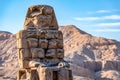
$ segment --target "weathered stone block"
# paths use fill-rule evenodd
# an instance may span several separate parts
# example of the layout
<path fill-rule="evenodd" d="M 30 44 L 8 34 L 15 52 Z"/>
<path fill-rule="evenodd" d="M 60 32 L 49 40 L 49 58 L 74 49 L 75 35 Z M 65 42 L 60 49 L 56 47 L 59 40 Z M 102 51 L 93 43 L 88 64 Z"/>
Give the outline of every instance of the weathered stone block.
<path fill-rule="evenodd" d="M 54 34 L 55 36 L 55 31 L 53 30 L 47 30 L 45 36 L 46 39 L 54 39 L 55 38 Z"/>
<path fill-rule="evenodd" d="M 56 39 L 52 39 L 50 40 L 49 41 L 48 48 L 58 48 L 57 44 L 58 44 Z"/>
<path fill-rule="evenodd" d="M 37 35 L 39 39 L 44 39 L 45 38 L 46 30 L 39 30 L 38 32 L 37 30 Z"/>
<path fill-rule="evenodd" d="M 47 30 L 45 36 L 46 39 L 63 39 L 63 36 L 61 31 L 55 30 Z"/>
<path fill-rule="evenodd" d="M 29 48 L 36 48 L 38 45 L 38 39 L 34 38 L 27 38 L 27 43 L 28 41 Z"/>
<path fill-rule="evenodd" d="M 56 80 L 54 79 L 53 78 L 53 70 L 46 67 L 41 67 L 38 69 L 40 80 Z"/>
<path fill-rule="evenodd" d="M 69 71 L 68 69 L 64 68 L 60 68 L 60 71 L 58 76 L 58 80 L 72 80 L 71 77 L 68 76 L 70 76 Z"/>
<path fill-rule="evenodd" d="M 34 59 L 29 62 L 29 67 L 34 68 L 39 66 L 40 64 L 40 59 Z"/>
<path fill-rule="evenodd" d="M 40 48 L 32 48 L 30 49 L 32 54 L 32 58 L 44 58 L 45 54 L 45 53 L 44 49 Z"/>
<path fill-rule="evenodd" d="M 53 66 L 58 66 L 58 62 L 59 64 L 60 60 L 56 58 L 51 59 L 47 58 L 48 59 L 44 59 L 43 62 L 45 65 L 50 67 Z"/>
<path fill-rule="evenodd" d="M 17 48 L 21 49 L 22 48 L 28 48 L 28 46 L 27 39 L 18 39 L 17 42 Z"/>
<path fill-rule="evenodd" d="M 61 31 L 56 31 L 54 36 L 55 36 L 56 39 L 63 39 L 63 35 Z"/>
<path fill-rule="evenodd" d="M 18 39 L 22 38 L 23 39 L 24 38 L 25 39 L 27 35 L 26 36 L 27 31 L 25 30 L 20 30 L 16 35 L 17 40 Z"/>
<path fill-rule="evenodd" d="M 64 58 L 64 49 L 57 49 L 57 57 L 60 58 Z"/>
<path fill-rule="evenodd" d="M 37 31 L 33 30 L 35 31 L 22 30 L 20 31 L 16 34 L 16 38 L 18 39 L 22 39 L 20 38 L 25 39 L 31 37 L 32 37 L 36 38 L 37 36 Z"/>
<path fill-rule="evenodd" d="M 49 26 L 49 29 L 52 30 L 58 30 L 58 27 L 56 26 Z"/>
<path fill-rule="evenodd" d="M 47 48 L 48 46 L 48 40 L 44 39 L 39 39 L 39 48 Z"/>
<path fill-rule="evenodd" d="M 38 73 L 36 69 L 31 69 L 30 72 L 30 80 L 40 80 L 38 74 Z"/>
<path fill-rule="evenodd" d="M 19 50 L 19 54 L 20 58 L 19 56 L 20 59 L 25 59 L 32 58 L 32 54 L 31 54 L 29 49 L 21 49 Z"/>
<path fill-rule="evenodd" d="M 16 80 L 27 80 L 27 70 L 25 69 L 20 69 L 17 76 L 18 76 L 18 79 Z"/>
<path fill-rule="evenodd" d="M 20 68 L 30 68 L 29 65 L 29 63 L 30 59 L 26 59 L 22 60 L 24 59 L 19 59 L 19 62 Z"/>
<path fill-rule="evenodd" d="M 57 40 L 57 44 L 58 48 L 63 48 L 63 40 L 61 40 L 57 39 L 56 42 Z"/>
<path fill-rule="evenodd" d="M 27 38 L 32 38 L 30 37 L 34 38 L 37 38 L 37 31 L 35 30 L 30 30 L 32 31 L 27 31 Z"/>
<path fill-rule="evenodd" d="M 64 40 L 54 39 L 50 39 L 49 41 L 48 48 L 63 48 L 63 42 L 62 41 Z"/>
<path fill-rule="evenodd" d="M 32 20 L 35 26 L 39 29 L 45 29 L 43 30 L 48 29 L 49 29 L 50 23 L 51 25 L 52 15 L 47 14 L 47 17 L 46 15 L 42 15 L 34 16 L 34 20 Z M 35 15 L 35 13 L 33 14 L 30 15 Z M 36 13 L 36 14 L 37 14 L 38 13 Z"/>
<path fill-rule="evenodd" d="M 48 49 L 45 56 L 51 58 L 55 58 L 56 56 L 56 49 Z"/>

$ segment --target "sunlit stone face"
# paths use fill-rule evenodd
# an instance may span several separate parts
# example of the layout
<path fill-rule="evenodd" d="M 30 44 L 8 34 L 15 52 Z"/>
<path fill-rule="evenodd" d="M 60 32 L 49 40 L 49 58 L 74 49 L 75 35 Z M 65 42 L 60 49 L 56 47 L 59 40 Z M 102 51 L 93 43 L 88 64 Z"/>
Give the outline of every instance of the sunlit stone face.
<path fill-rule="evenodd" d="M 53 10 L 51 8 L 47 8 L 41 7 L 40 9 L 36 9 L 38 8 L 34 9 L 34 12 L 29 15 L 33 18 L 32 19 L 34 24 L 37 29 L 38 27 L 38 29 L 43 27 L 47 27 L 51 25 L 52 19 Z"/>
<path fill-rule="evenodd" d="M 28 11 L 24 25 L 24 29 L 29 29 L 33 28 L 40 29 L 50 29 L 48 28 L 54 29 L 58 29 L 58 25 L 56 19 L 53 8 L 49 6 L 32 6 L 34 7 L 30 7 L 28 10 Z"/>
<path fill-rule="evenodd" d="M 50 15 L 39 15 L 34 17 L 33 22 L 36 26 L 38 28 L 40 28 L 50 26 L 52 20 L 52 16 Z"/>

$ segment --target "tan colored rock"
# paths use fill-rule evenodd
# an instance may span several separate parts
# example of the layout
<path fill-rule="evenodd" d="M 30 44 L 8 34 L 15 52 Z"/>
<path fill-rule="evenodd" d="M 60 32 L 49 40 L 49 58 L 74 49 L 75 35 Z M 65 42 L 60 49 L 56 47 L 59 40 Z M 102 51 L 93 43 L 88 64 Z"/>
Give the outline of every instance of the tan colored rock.
<path fill-rule="evenodd" d="M 45 36 L 46 39 L 54 39 L 55 38 L 54 34 L 55 36 L 55 31 L 53 30 L 47 30 Z"/>
<path fill-rule="evenodd" d="M 58 75 L 58 80 L 72 80 L 70 75 L 69 74 L 69 70 L 68 70 L 64 68 L 60 68 L 59 77 Z"/>
<path fill-rule="evenodd" d="M 40 80 L 39 76 L 38 75 L 37 69 L 31 69 L 30 72 L 30 80 Z"/>
<path fill-rule="evenodd" d="M 20 69 L 18 73 L 18 80 L 23 79 L 27 79 L 27 70 L 25 69 Z"/>
<path fill-rule="evenodd" d="M 22 38 L 23 39 L 27 38 L 27 30 L 20 30 L 16 35 L 17 40 L 18 39 Z"/>
<path fill-rule="evenodd" d="M 44 58 L 43 62 L 45 65 L 46 66 L 50 66 L 48 67 L 53 66 L 55 66 L 53 67 L 58 66 L 58 64 L 60 61 L 60 59 L 54 58 L 51 59 L 50 57 L 45 59 Z"/>
<path fill-rule="evenodd" d="M 27 38 L 27 41 L 29 48 L 36 48 L 38 45 L 38 39 L 34 38 Z"/>
<path fill-rule="evenodd" d="M 63 40 L 56 39 L 57 44 L 58 48 L 63 48 Z"/>
<path fill-rule="evenodd" d="M 21 30 L 16 34 L 16 38 L 19 39 L 21 38 L 24 39 L 31 37 L 36 38 L 37 36 L 37 31 L 35 30 L 30 31 L 28 30 Z"/>
<path fill-rule="evenodd" d="M 60 58 L 64 58 L 64 49 L 57 49 L 57 53 L 56 51 L 57 55 L 57 57 Z"/>
<path fill-rule="evenodd" d="M 52 49 L 57 48 L 58 48 L 57 44 L 58 44 L 56 40 L 57 39 L 52 39 L 50 40 L 49 41 L 48 48 L 51 48 L 49 49 L 54 48 Z"/>
<path fill-rule="evenodd" d="M 50 39 L 49 41 L 48 48 L 63 48 L 63 40 L 54 39 Z"/>
<path fill-rule="evenodd" d="M 32 58 L 44 58 L 45 57 L 45 53 L 44 49 L 40 48 L 31 48 L 30 50 L 32 54 Z"/>
<path fill-rule="evenodd" d="M 23 59 L 25 60 L 21 59 L 19 61 L 20 68 L 24 69 L 25 68 L 30 68 L 29 65 L 29 63 L 30 59 Z"/>
<path fill-rule="evenodd" d="M 29 49 L 20 49 L 19 51 L 19 55 L 20 57 L 18 58 L 23 59 L 27 59 L 32 58 L 32 54 L 31 54 Z"/>
<path fill-rule="evenodd" d="M 62 41 L 63 37 L 62 32 L 57 30 L 47 30 L 45 36 L 46 39 L 61 39 Z"/>
<path fill-rule="evenodd" d="M 56 49 L 48 49 L 45 56 L 51 58 L 57 57 L 56 54 Z"/>
<path fill-rule="evenodd" d="M 44 67 L 45 65 L 45 63 L 41 62 L 39 58 L 35 59 L 32 59 L 29 63 L 29 67 L 31 68 Z"/>
<path fill-rule="evenodd" d="M 26 48 L 28 48 L 28 44 L 27 39 L 18 39 L 17 42 L 17 48 L 21 49 Z"/>
<path fill-rule="evenodd" d="M 40 79 L 43 80 L 53 80 L 53 70 L 46 67 L 43 67 L 38 70 Z"/>
<path fill-rule="evenodd" d="M 39 48 L 48 48 L 48 40 L 44 39 L 39 39 Z"/>
<path fill-rule="evenodd" d="M 39 29 L 49 29 L 46 27 L 51 26 L 50 29 L 58 29 L 58 26 L 56 18 L 54 12 L 53 8 L 49 6 L 39 5 L 35 6 L 31 6 L 28 10 L 26 17 L 26 19 L 24 25 L 24 29 L 29 29 L 30 26 L 29 25 L 31 22 L 31 20 L 33 24 L 31 25 Z"/>
<path fill-rule="evenodd" d="M 45 39 L 46 30 L 38 30 L 37 33 L 38 38 L 41 39 Z"/>
<path fill-rule="evenodd" d="M 63 40 L 63 35 L 61 31 L 56 31 L 54 36 L 55 36 L 56 39 L 60 39 Z"/>

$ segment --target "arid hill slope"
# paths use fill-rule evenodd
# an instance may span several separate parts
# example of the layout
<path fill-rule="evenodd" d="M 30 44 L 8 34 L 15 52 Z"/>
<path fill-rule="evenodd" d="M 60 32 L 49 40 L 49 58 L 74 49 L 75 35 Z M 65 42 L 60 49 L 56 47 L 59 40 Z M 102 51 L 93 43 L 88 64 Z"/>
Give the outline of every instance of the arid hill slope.
<path fill-rule="evenodd" d="M 120 72 L 119 74 L 120 68 L 120 42 L 119 42 L 115 40 L 107 39 L 100 37 L 96 37 L 89 34 L 79 29 L 72 25 L 67 25 L 69 26 L 63 26 L 59 27 L 59 31 L 60 29 L 63 33 L 64 40 L 65 58 L 71 65 L 71 67 L 73 71 L 74 76 L 74 80 L 111 80 L 109 79 L 115 80 L 119 80 L 120 78 Z M 16 39 L 14 35 L 8 32 L 1 31 L 0 34 L 0 78 L 1 76 L 0 80 L 5 79 L 3 80 L 10 78 L 8 79 L 14 80 L 15 76 L 16 78 L 16 73 L 19 68 L 18 66 L 17 57 Z"/>

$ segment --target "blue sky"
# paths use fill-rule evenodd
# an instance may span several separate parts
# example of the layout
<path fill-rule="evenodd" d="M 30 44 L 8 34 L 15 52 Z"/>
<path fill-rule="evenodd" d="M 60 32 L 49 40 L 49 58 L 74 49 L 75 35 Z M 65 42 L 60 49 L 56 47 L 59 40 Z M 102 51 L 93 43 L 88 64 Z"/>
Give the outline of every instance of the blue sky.
<path fill-rule="evenodd" d="M 15 34 L 17 32 L 21 29 L 23 29 L 23 25 L 28 7 L 32 5 L 43 4 L 51 5 L 54 8 L 58 22 L 59 25 L 67 25 L 71 24 L 75 25 L 82 30 L 87 32 L 95 36 L 102 37 L 110 38 L 111 39 L 115 39 L 120 41 L 120 4 L 120 0 L 0 0 L 0 30 L 7 31 L 11 32 Z"/>

